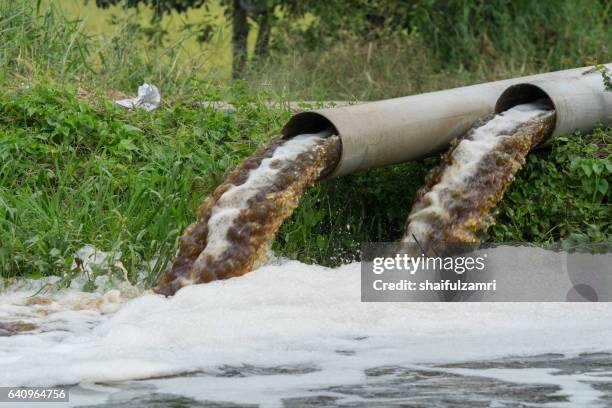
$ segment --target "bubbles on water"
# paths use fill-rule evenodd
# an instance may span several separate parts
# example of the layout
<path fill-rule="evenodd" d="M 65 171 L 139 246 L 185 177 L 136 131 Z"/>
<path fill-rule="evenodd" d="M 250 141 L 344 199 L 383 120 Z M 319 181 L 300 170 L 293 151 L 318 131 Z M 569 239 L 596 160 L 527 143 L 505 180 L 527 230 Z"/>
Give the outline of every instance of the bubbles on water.
<path fill-rule="evenodd" d="M 111 254 L 101 250 L 92 245 L 87 245 L 76 251 L 73 266 L 74 275 L 65 280 L 55 276 L 38 279 L 22 279 L 8 285 L 0 294 L 0 336 L 13 336 L 26 333 L 41 333 L 65 330 L 74 323 L 72 319 L 81 312 L 88 314 L 97 312 L 100 316 L 115 313 L 123 303 L 144 293 L 142 282 L 135 285 L 127 280 L 126 271 L 120 260 L 120 253 Z M 83 291 L 87 287 L 92 291 Z"/>

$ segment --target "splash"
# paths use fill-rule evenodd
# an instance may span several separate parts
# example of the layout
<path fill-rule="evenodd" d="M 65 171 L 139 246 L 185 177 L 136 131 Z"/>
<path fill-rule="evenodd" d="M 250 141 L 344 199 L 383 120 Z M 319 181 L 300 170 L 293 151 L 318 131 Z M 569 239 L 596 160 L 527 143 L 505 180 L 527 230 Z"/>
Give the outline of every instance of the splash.
<path fill-rule="evenodd" d="M 303 134 L 288 140 L 277 138 L 255 152 L 227 175 L 227 179 L 198 207 L 198 221 L 189 226 L 179 240 L 179 251 L 170 270 L 164 275 L 155 291 L 167 295 L 172 295 L 183 286 L 240 276 L 250 271 L 264 260 L 274 235 L 284 220 L 292 213 L 305 190 L 319 179 L 332 172 L 338 162 L 340 154 L 340 139 L 329 131 L 314 134 Z"/>
<path fill-rule="evenodd" d="M 136 292 L 135 288 L 120 284 L 118 288 L 99 293 L 83 292 L 74 289 L 62 290 L 49 290 L 44 294 L 36 293 L 40 291 L 24 290 L 0 293 L 0 337 L 9 337 L 21 335 L 40 335 L 73 330 L 75 323 L 74 318 L 80 319 L 79 315 L 87 316 L 84 320 L 79 322 L 77 326 L 89 327 L 99 323 L 100 319 L 96 317 L 113 314 L 127 301 L 141 295 L 142 291 Z M 0 341 L 0 355 L 2 354 L 1 345 Z M 48 286 L 43 284 L 43 288 Z"/>
<path fill-rule="evenodd" d="M 144 292 L 143 277 L 139 276 L 139 283 L 133 284 L 127 279 L 126 270 L 120 260 L 120 252 L 109 253 L 101 250 L 92 245 L 85 245 L 75 253 L 72 269 L 76 274 L 67 282 L 56 276 L 43 277 L 39 279 L 21 279 L 14 282 L 4 282 L 4 286 L 0 289 L 0 337 L 10 337 L 25 334 L 37 335 L 66 330 L 73 325 L 73 318 L 80 313 L 91 316 L 98 314 L 102 316 L 114 313 L 128 300 L 141 296 Z M 89 323 L 94 324 L 96 319 L 92 319 Z"/>
<path fill-rule="evenodd" d="M 440 249 L 446 243 L 477 243 L 482 240 L 486 231 L 494 222 L 492 211 L 514 179 L 517 172 L 525 162 L 525 158 L 531 149 L 551 135 L 554 128 L 555 114 L 543 101 L 527 104 L 519 105 L 495 116 L 483 124 L 477 125 L 453 143 L 439 165 L 433 168 L 426 177 L 425 184 L 418 192 L 408 220 L 403 242 L 414 242 L 415 238 L 426 250 L 434 245 Z"/>

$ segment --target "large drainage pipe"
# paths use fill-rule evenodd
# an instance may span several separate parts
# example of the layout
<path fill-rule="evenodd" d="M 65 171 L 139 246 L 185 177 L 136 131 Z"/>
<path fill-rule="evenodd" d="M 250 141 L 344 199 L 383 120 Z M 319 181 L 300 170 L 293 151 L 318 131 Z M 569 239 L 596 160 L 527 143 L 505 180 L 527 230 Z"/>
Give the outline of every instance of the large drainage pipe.
<path fill-rule="evenodd" d="M 342 140 L 342 157 L 332 176 L 338 176 L 361 170 L 412 160 L 444 149 L 452 139 L 465 133 L 474 123 L 485 115 L 542 97 L 549 99 L 557 110 L 557 123 L 554 134 L 568 133 L 574 130 L 590 130 L 597 122 L 612 123 L 612 92 L 605 92 L 601 74 L 591 67 L 579 68 L 499 81 L 435 92 L 343 107 L 302 112 L 293 116 L 282 130 L 284 137 L 290 137 L 304 133 L 314 133 L 333 127 Z M 612 64 L 607 64 L 608 69 L 612 69 Z"/>
<path fill-rule="evenodd" d="M 556 113 L 556 122 L 552 137 L 573 132 L 577 130 L 588 132 L 598 123 L 607 124 L 612 123 L 612 93 L 605 90 L 601 75 L 586 74 L 562 79 L 540 79 L 524 82 L 510 86 L 501 95 L 495 105 L 495 112 L 500 113 L 517 105 L 532 102 L 539 99 L 546 99 Z"/>

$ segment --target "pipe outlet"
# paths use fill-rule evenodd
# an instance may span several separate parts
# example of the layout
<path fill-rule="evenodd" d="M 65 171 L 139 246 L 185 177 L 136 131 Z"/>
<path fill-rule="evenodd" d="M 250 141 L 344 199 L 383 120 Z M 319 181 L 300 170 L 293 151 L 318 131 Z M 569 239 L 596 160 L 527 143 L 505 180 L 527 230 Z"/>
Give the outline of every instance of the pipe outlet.
<path fill-rule="evenodd" d="M 559 135 L 571 133 L 576 130 L 587 132 L 593 129 L 598 124 L 606 125 L 612 123 L 612 92 L 606 91 L 600 72 L 588 72 L 572 77 L 560 79 L 548 79 L 531 81 L 510 86 L 502 93 L 495 106 L 495 112 L 500 113 L 517 105 L 532 102 L 539 99 L 545 99 L 556 112 L 556 122 L 552 137 Z"/>

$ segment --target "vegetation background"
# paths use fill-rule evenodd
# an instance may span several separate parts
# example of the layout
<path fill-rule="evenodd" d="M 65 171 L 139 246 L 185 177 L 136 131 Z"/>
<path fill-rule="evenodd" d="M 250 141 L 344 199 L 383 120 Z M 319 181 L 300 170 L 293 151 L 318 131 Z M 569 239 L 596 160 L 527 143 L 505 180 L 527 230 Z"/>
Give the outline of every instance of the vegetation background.
<path fill-rule="evenodd" d="M 119 256 L 132 281 L 143 277 L 152 284 L 174 255 L 178 233 L 194 219 L 195 207 L 229 169 L 281 128 L 291 113 L 285 101 L 307 100 L 318 106 L 326 100 L 369 100 L 410 94 L 509 77 L 612 61 L 612 4 L 611 0 L 538 1 L 514 0 L 317 1 L 227 0 L 102 0 L 86 2 L 74 0 L 17 0 L 0 2 L 0 275 L 5 278 L 59 275 L 67 282 L 80 270 L 72 268 L 77 250 L 87 244 Z M 611 184 L 612 172 L 612 129 L 600 127 L 590 134 L 566 135 L 532 154 L 499 207 L 497 224 L 490 231 L 490 241 L 559 242 L 567 248 L 587 242 L 611 242 L 612 233 Z M 358 259 L 361 241 L 390 241 L 399 238 L 415 192 L 437 157 L 427 159 L 325 181 L 310 190 L 291 219 L 283 226 L 273 247 L 277 255 L 329 265 Z M 128 111 L 111 103 L 113 99 L 132 94 L 143 81 L 160 86 L 164 105 L 154 112 Z M 236 111 L 221 111 L 195 102 L 224 101 L 234 103 Z M 94 272 L 98 274 L 122 274 L 112 267 Z"/>

